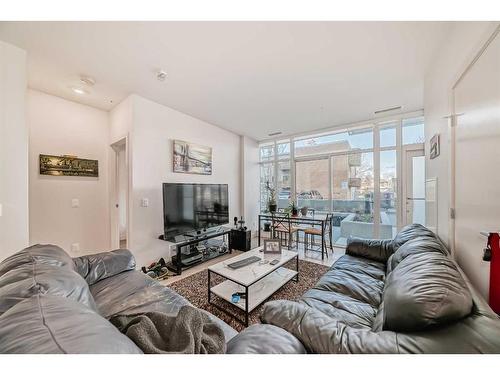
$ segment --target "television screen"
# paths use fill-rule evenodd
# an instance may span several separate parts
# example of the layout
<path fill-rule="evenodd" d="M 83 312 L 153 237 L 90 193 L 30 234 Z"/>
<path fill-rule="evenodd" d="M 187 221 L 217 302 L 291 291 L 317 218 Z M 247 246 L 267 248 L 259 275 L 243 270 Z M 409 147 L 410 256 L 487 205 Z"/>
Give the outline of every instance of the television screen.
<path fill-rule="evenodd" d="M 196 184 L 174 183 L 163 183 L 164 232 L 165 239 L 172 240 L 175 236 L 187 233 L 187 232 L 204 230 L 213 227 L 223 225 L 229 223 L 228 201 L 228 184 Z"/>

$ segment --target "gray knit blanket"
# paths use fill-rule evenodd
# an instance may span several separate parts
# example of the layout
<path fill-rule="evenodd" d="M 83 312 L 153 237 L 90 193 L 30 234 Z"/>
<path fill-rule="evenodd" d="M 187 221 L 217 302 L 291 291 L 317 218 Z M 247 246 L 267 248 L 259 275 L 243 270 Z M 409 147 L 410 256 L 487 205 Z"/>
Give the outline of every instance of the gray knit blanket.
<path fill-rule="evenodd" d="M 191 306 L 183 306 L 175 316 L 160 312 L 150 312 L 133 315 L 124 315 L 114 316 L 110 320 L 119 330 L 133 341 L 144 353 L 163 354 L 225 354 L 226 346 L 223 330 L 203 311 Z"/>

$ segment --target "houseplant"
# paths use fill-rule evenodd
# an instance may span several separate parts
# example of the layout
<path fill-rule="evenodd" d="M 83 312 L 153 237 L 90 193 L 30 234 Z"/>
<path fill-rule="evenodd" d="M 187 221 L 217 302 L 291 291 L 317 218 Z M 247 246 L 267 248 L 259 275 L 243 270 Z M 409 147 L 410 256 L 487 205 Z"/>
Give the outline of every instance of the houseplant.
<path fill-rule="evenodd" d="M 296 201 L 291 200 L 288 206 L 285 210 L 285 213 L 289 214 L 292 216 L 298 216 L 298 208 L 295 202 Z"/>
<path fill-rule="evenodd" d="M 274 213 L 277 211 L 276 192 L 275 188 L 273 187 L 272 186 L 268 180 L 266 183 L 266 187 L 269 193 L 268 204 L 268 206 L 269 212 Z"/>

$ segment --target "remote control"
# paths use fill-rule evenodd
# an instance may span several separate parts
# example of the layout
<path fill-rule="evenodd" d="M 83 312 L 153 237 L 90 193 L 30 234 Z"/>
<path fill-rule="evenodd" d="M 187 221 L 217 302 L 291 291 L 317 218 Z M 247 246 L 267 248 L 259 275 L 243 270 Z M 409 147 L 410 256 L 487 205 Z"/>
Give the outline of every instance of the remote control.
<path fill-rule="evenodd" d="M 270 261 L 270 265 L 275 265 L 280 262 L 279 261 L 278 259 L 277 259 L 273 259 L 275 260 Z"/>

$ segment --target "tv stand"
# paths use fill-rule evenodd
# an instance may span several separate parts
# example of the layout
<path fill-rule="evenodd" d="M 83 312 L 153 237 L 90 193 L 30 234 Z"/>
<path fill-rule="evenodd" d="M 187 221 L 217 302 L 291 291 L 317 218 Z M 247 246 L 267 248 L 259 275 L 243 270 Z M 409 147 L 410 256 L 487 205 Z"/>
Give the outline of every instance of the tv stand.
<path fill-rule="evenodd" d="M 175 244 L 176 252 L 171 261 L 167 265 L 167 267 L 178 275 L 181 275 L 183 270 L 187 269 L 193 266 L 232 252 L 229 242 L 229 235 L 231 232 L 231 228 L 221 227 L 215 230 L 197 235 L 189 240 Z M 226 247 L 225 251 L 221 252 L 221 246 L 216 244 L 218 237 L 222 237 L 221 242 L 225 243 Z M 200 245 L 205 246 L 205 250 L 200 252 L 197 248 Z"/>

